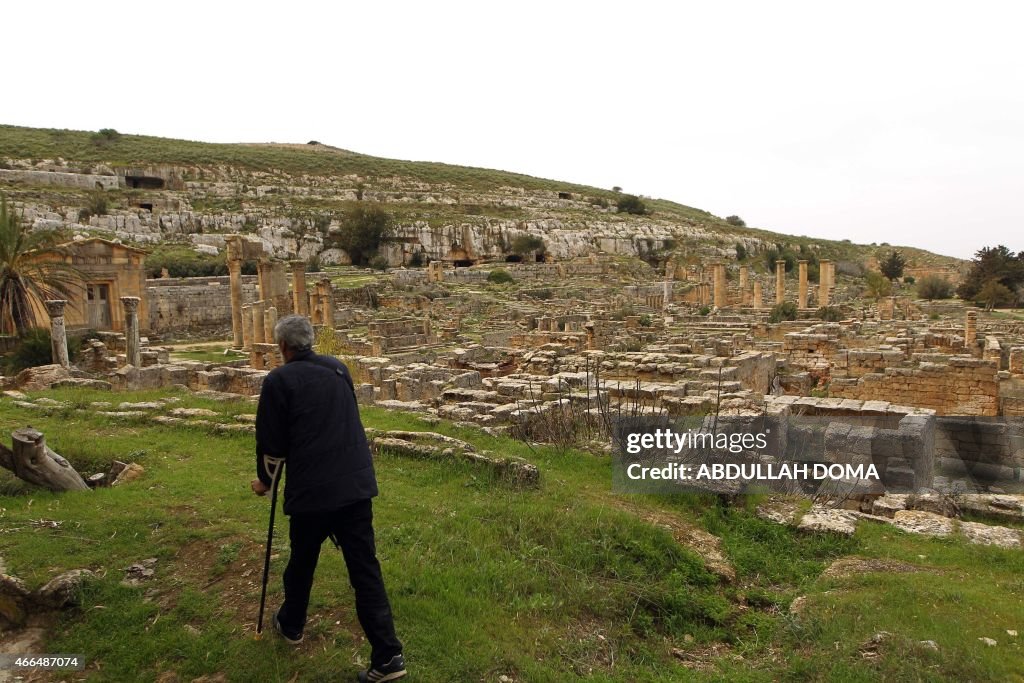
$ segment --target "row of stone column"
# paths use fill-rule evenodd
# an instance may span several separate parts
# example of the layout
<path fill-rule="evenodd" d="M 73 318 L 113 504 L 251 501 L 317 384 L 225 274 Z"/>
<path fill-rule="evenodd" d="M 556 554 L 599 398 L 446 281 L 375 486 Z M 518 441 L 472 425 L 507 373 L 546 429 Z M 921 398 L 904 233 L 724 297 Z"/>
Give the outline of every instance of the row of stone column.
<path fill-rule="evenodd" d="M 242 261 L 242 253 L 229 252 L 228 263 L 231 303 L 233 344 L 235 348 L 250 349 L 250 343 L 246 342 L 245 336 L 247 328 L 253 334 L 254 324 L 245 320 L 245 305 L 252 306 L 256 304 L 244 304 L 241 273 Z M 305 278 L 305 261 L 299 260 L 289 261 L 292 282 L 291 307 L 296 314 L 308 316 L 313 308 L 322 306 L 320 298 L 322 294 L 319 283 L 314 303 L 312 293 L 307 294 Z M 273 264 L 262 260 L 257 265 L 259 292 L 263 306 L 262 315 L 268 307 L 276 309 L 281 305 L 286 305 L 288 301 L 275 300 L 272 294 L 273 290 L 272 282 L 274 277 Z M 333 325 L 333 312 L 320 313 L 321 322 L 329 318 Z M 267 338 L 272 340 L 272 334 Z"/>
<path fill-rule="evenodd" d="M 824 307 L 829 305 L 831 291 L 834 286 L 835 278 L 835 265 L 831 260 L 823 259 L 819 261 L 819 286 L 818 303 L 819 307 Z M 797 306 L 801 309 L 807 308 L 809 288 L 808 275 L 808 260 L 798 260 L 798 287 Z M 776 305 L 785 302 L 785 260 L 776 260 Z"/>
<path fill-rule="evenodd" d="M 241 348 L 247 351 L 251 350 L 254 344 L 274 343 L 274 328 L 277 322 L 278 313 L 276 307 L 267 305 L 266 301 L 261 300 L 248 304 L 243 304 L 241 308 L 242 328 L 242 337 Z"/>
<path fill-rule="evenodd" d="M 739 279 L 740 305 L 763 309 L 763 284 L 756 279 L 750 287 L 749 266 L 740 266 Z M 712 268 L 713 302 L 716 307 L 723 308 L 729 305 L 725 263 L 714 263 Z M 828 260 L 820 260 L 819 297 L 820 306 L 828 306 L 830 291 L 834 284 L 834 263 Z M 808 261 L 802 259 L 798 264 L 798 308 L 808 308 Z M 785 300 L 785 260 L 777 260 L 776 264 L 775 281 L 775 304 L 782 304 Z M 706 298 L 703 291 L 698 291 L 698 298 L 701 304 L 710 303 Z"/>

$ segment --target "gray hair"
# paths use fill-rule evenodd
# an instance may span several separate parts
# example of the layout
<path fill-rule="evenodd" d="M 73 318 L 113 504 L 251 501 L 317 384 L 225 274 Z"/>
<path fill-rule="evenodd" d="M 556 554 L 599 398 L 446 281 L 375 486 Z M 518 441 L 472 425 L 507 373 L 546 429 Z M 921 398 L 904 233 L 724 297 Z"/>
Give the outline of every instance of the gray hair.
<path fill-rule="evenodd" d="M 314 340 L 314 330 L 308 318 L 300 315 L 288 315 L 278 321 L 274 329 L 274 338 L 277 343 L 283 343 L 290 349 L 294 351 L 301 351 L 308 350 L 312 347 Z"/>

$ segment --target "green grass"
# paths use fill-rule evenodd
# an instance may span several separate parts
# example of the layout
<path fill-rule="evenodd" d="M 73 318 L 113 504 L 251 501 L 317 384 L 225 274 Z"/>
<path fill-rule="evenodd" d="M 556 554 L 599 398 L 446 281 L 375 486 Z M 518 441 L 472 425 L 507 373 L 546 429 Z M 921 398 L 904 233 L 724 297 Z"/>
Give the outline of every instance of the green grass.
<path fill-rule="evenodd" d="M 906 536 L 886 527 L 866 526 L 853 539 L 803 534 L 756 518 L 747 507 L 724 507 L 709 497 L 612 496 L 608 459 L 527 445 L 444 423 L 429 427 L 416 416 L 365 407 L 365 423 L 379 429 L 434 429 L 501 454 L 526 457 L 542 470 L 539 490 L 511 489 L 477 466 L 453 461 L 417 461 L 382 454 L 376 461 L 382 495 L 375 504 L 379 553 L 410 667 L 419 681 L 492 681 L 505 674 L 519 681 L 676 681 L 1019 680 L 1021 649 L 1004 632 L 1024 625 L 1024 554 Z M 268 502 L 247 492 L 254 457 L 252 435 L 219 433 L 208 426 L 185 428 L 100 417 L 84 410 L 92 401 L 153 400 L 176 395 L 179 405 L 217 410 L 216 422 L 234 422 L 233 415 L 255 411 L 252 402 L 222 403 L 164 391 L 125 394 L 55 389 L 43 394 L 70 403 L 70 408 L 41 413 L 0 398 L 0 420 L 11 428 L 29 422 L 46 433 L 49 444 L 86 473 L 100 470 L 113 458 L 136 460 L 147 468 L 144 477 L 126 486 L 78 494 L 41 493 L 0 472 L 0 551 L 10 571 L 36 587 L 64 568 L 89 567 L 101 575 L 85 589 L 82 607 L 63 615 L 45 646 L 48 652 L 85 652 L 91 661 L 89 681 L 151 681 L 171 670 L 184 680 L 221 671 L 230 681 L 321 681 L 347 679 L 367 658 L 341 557 L 325 548 L 314 588 L 306 641 L 296 652 L 272 637 L 253 640 Z M 719 536 L 738 579 L 725 585 L 667 530 L 641 520 L 643 510 L 701 526 Z M 851 554 L 899 559 L 926 568 L 928 573 L 822 579 L 821 572 L 834 558 Z M 279 520 L 268 603 L 273 609 L 281 600 L 280 577 L 287 558 L 286 523 Z M 149 557 L 158 557 L 155 578 L 137 588 L 120 585 L 125 566 Z M 876 660 L 860 657 L 858 646 L 879 629 L 895 634 Z M 808 610 L 799 620 L 787 615 L 788 604 L 798 595 L 808 595 Z M 672 649 L 688 652 L 701 666 L 686 669 Z M 921 639 L 936 639 L 940 652 L 914 650 Z M 37 519 L 61 520 L 59 530 L 34 525 Z M 986 649 L 976 638 L 995 637 L 1000 646 Z"/>

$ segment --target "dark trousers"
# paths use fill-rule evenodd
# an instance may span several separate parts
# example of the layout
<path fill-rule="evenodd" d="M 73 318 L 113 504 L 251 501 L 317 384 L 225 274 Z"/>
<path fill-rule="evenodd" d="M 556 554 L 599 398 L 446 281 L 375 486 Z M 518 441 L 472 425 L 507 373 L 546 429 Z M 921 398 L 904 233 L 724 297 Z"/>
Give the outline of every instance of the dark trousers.
<path fill-rule="evenodd" d="M 368 499 L 333 511 L 291 515 L 289 533 L 291 548 L 291 555 L 283 576 L 285 600 L 278 617 L 287 632 L 301 632 L 305 625 L 311 588 L 322 544 L 329 536 L 340 546 L 347 566 L 350 584 L 354 590 L 357 616 L 371 647 L 371 666 L 386 664 L 394 656 L 402 652 L 402 646 L 395 633 L 392 614 L 379 563 L 376 557 L 372 517 L 372 502 Z"/>

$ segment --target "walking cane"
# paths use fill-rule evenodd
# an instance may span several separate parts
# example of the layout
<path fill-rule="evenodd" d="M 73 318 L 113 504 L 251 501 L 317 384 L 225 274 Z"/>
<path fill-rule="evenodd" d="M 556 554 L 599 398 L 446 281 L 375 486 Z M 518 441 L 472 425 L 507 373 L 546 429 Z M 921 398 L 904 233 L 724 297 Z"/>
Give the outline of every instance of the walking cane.
<path fill-rule="evenodd" d="M 264 455 L 264 465 L 272 480 L 271 506 L 262 583 L 256 638 L 260 638 L 262 631 L 266 594 L 269 575 L 272 542 L 279 480 L 279 476 L 284 464 L 284 458 L 275 458 Z"/>

